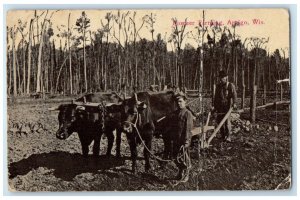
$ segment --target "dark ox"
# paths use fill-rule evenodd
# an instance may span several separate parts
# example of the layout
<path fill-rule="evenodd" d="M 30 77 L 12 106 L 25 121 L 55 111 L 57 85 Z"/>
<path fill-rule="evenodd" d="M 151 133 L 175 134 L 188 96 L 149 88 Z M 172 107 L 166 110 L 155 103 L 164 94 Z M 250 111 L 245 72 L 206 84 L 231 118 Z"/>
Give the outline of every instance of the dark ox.
<path fill-rule="evenodd" d="M 94 155 L 99 155 L 100 147 L 100 142 L 102 134 L 105 133 L 108 139 L 108 146 L 106 155 L 110 156 L 114 140 L 114 136 L 113 131 L 116 130 L 117 134 L 117 149 L 116 147 L 117 156 L 120 156 L 121 129 L 120 122 L 120 113 L 109 113 L 109 111 L 103 107 L 81 106 L 76 105 L 76 103 L 85 101 L 95 103 L 101 103 L 104 105 L 111 103 L 117 104 L 121 100 L 119 96 L 114 93 L 97 93 L 93 94 L 88 94 L 78 99 L 72 104 L 60 105 L 58 109 L 59 111 L 58 119 L 59 121 L 59 128 L 56 133 L 56 137 L 63 140 L 68 138 L 74 131 L 78 133 L 82 148 L 82 152 L 84 156 L 88 155 L 89 148 L 88 148 L 92 141 L 94 141 L 93 152 Z"/>
<path fill-rule="evenodd" d="M 126 134 L 128 142 L 130 147 L 132 162 L 132 171 L 135 172 L 137 155 L 137 146 L 141 141 L 137 131 L 134 126 L 136 126 L 147 148 L 151 151 L 152 147 L 151 143 L 154 135 L 166 132 L 169 125 L 167 124 L 169 120 L 160 120 L 163 118 L 174 112 L 177 108 L 176 106 L 175 95 L 173 91 L 169 91 L 165 92 L 155 93 L 141 92 L 137 93 L 129 99 L 124 100 L 120 110 L 117 110 L 122 113 L 122 129 Z M 150 159 L 150 154 L 148 150 L 144 148 L 145 167 L 145 171 L 151 170 Z"/>

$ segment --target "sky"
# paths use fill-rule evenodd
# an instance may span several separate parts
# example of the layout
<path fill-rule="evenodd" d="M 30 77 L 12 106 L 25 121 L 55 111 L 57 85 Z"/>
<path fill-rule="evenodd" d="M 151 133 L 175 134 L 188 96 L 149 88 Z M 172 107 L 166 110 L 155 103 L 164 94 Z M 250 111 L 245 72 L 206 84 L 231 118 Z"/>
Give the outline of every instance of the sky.
<path fill-rule="evenodd" d="M 208 33 L 211 33 L 209 25 L 210 22 L 217 23 L 223 28 L 224 26 L 231 27 L 232 24 L 237 22 L 241 25 L 236 27 L 236 34 L 239 35 L 242 41 L 246 38 L 254 37 L 265 38 L 269 38 L 269 42 L 266 46 L 266 50 L 272 52 L 276 49 L 284 49 L 288 53 L 290 36 L 289 19 L 289 14 L 287 10 L 283 9 L 275 9 L 205 9 L 205 25 L 208 25 Z M 148 15 L 152 13 L 156 16 L 156 20 L 154 24 L 154 35 L 161 33 L 163 39 L 168 39 L 172 31 L 173 22 L 171 18 L 176 18 L 178 21 L 178 27 L 181 28 L 183 22 L 187 19 L 186 32 L 191 32 L 185 39 L 183 42 L 182 49 L 188 43 L 195 47 L 198 45 L 192 35 L 196 36 L 196 27 L 201 20 L 202 22 L 202 9 L 157 9 L 155 10 L 147 9 L 141 10 L 121 10 L 121 14 L 130 11 L 131 18 L 136 11 L 136 24 L 138 28 L 141 25 L 143 16 Z M 83 10 L 60 10 L 53 14 L 51 20 L 54 31 L 54 36 L 53 38 L 58 45 L 60 39 L 55 36 L 60 32 L 56 29 L 62 25 L 67 26 L 69 12 L 71 13 L 70 22 L 71 26 L 75 27 L 76 19 L 79 18 Z M 7 14 L 7 26 L 12 27 L 18 24 L 19 18 L 23 22 L 27 21 L 28 23 L 25 32 L 28 32 L 29 22 L 34 15 L 34 10 L 10 10 Z M 117 14 L 117 10 L 85 10 L 87 16 L 91 21 L 89 30 L 95 31 L 101 27 L 101 20 L 105 21 L 105 16 L 107 12 L 112 12 L 113 14 Z M 144 23 L 143 28 L 139 31 L 140 36 L 151 40 L 151 33 Z M 17 34 L 17 41 L 21 38 L 21 34 Z M 49 17 L 54 10 L 50 10 L 48 16 Z M 170 44 L 168 44 L 168 50 L 172 50 Z M 43 11 L 39 9 L 38 14 L 41 14 Z M 110 37 L 110 41 L 112 41 L 114 37 Z M 72 32 L 78 34 L 76 30 Z"/>

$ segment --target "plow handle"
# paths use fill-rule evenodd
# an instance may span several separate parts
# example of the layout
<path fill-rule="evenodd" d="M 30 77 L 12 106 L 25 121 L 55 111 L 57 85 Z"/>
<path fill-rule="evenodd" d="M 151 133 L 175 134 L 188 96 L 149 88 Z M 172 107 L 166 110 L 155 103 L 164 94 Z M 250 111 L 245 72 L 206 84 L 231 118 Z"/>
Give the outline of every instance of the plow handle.
<path fill-rule="evenodd" d="M 224 117 L 220 123 L 209 138 L 206 145 L 208 147 L 213 138 L 215 137 L 217 133 L 228 118 L 230 115 L 233 109 L 232 107 L 231 107 Z"/>

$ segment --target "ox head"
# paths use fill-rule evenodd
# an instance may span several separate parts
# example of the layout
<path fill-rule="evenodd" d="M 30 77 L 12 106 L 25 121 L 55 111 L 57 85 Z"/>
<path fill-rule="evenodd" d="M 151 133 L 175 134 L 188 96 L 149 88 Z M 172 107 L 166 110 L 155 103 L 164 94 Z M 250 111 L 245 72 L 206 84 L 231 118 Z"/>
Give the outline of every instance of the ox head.
<path fill-rule="evenodd" d="M 77 104 L 65 104 L 53 109 L 54 108 L 48 109 L 50 110 L 57 110 L 59 111 L 58 118 L 59 124 L 59 128 L 56 133 L 56 137 L 59 139 L 63 140 L 68 138 L 72 133 L 77 131 L 79 118 L 80 119 L 84 118 L 85 114 L 84 107 L 76 105 Z"/>
<path fill-rule="evenodd" d="M 137 126 L 141 124 L 138 123 L 141 123 L 140 114 L 147 108 L 147 104 L 144 102 L 138 100 L 138 96 L 135 92 L 134 95 L 130 98 L 123 101 L 123 106 L 122 119 L 123 123 L 122 124 L 122 128 L 125 133 L 132 133 L 133 131 L 133 124 Z"/>

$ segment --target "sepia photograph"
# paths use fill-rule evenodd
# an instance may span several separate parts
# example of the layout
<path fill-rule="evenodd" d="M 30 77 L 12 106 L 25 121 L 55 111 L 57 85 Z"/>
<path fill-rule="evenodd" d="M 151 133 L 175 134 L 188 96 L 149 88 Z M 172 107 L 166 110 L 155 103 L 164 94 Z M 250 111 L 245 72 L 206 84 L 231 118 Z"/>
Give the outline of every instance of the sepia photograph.
<path fill-rule="evenodd" d="M 6 89 L 7 109 L 6 113 L 7 133 L 7 162 L 8 190 L 14 192 L 139 191 L 286 191 L 291 189 L 292 183 L 291 79 L 291 28 L 289 8 L 242 8 L 144 9 L 79 9 L 73 10 L 59 9 L 37 10 L 11 9 L 6 12 L 5 40 L 6 74 Z"/>

